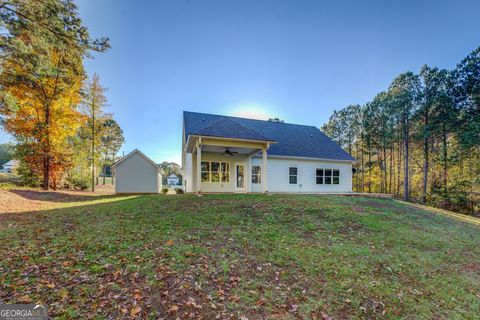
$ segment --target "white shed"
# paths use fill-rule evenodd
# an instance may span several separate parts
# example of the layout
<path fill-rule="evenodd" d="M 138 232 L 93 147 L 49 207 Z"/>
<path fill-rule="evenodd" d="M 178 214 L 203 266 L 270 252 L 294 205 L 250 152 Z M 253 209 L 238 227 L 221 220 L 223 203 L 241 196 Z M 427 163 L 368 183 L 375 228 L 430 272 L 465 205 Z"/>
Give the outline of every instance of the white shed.
<path fill-rule="evenodd" d="M 162 169 L 152 160 L 137 149 L 136 149 L 118 161 L 112 166 L 114 171 L 115 179 L 115 192 L 118 194 L 126 194 L 131 193 L 135 194 L 158 193 L 160 192 L 162 185 Z"/>
<path fill-rule="evenodd" d="M 16 160 L 10 160 L 4 164 L 2 170 L 0 170 L 0 172 L 3 172 L 12 173 L 18 168 L 19 162 Z"/>

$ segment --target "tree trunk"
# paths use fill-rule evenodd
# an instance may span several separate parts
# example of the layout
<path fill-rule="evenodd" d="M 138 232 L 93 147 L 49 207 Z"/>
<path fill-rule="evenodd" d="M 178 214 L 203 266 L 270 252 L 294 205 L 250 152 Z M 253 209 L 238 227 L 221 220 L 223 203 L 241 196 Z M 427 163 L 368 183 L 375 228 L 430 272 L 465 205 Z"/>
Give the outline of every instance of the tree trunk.
<path fill-rule="evenodd" d="M 380 193 L 383 193 L 383 181 L 384 177 L 383 172 L 383 159 L 381 150 L 378 150 L 378 154 L 377 158 L 379 163 L 380 175 Z"/>
<path fill-rule="evenodd" d="M 363 194 L 364 190 L 365 183 L 364 168 L 364 158 L 363 141 L 363 135 L 362 133 L 361 140 L 362 145 L 361 148 L 361 176 L 362 174 L 361 183 L 361 191 Z"/>
<path fill-rule="evenodd" d="M 429 166 L 429 140 L 428 131 L 427 133 L 429 123 L 428 112 L 426 112 L 425 115 L 424 120 L 425 130 L 426 130 L 424 138 L 424 159 L 423 182 L 422 203 L 426 205 L 427 199 L 428 176 Z"/>
<path fill-rule="evenodd" d="M 45 115 L 46 135 L 46 143 L 44 152 L 43 167 L 44 165 L 43 188 L 45 190 L 49 190 L 50 186 L 50 133 L 49 128 L 50 130 L 50 106 L 48 102 L 46 105 Z"/>
<path fill-rule="evenodd" d="M 92 163 L 91 176 L 91 191 L 94 192 L 95 190 L 95 98 L 93 98 L 92 105 L 92 158 L 91 165 Z"/>
<path fill-rule="evenodd" d="M 409 201 L 409 150 L 409 121 L 407 117 L 404 122 L 404 199 L 405 201 Z"/>
<path fill-rule="evenodd" d="M 106 148 L 105 153 L 103 168 L 103 185 L 107 184 L 106 183 L 106 166 L 107 160 L 108 148 L 107 150 Z"/>
<path fill-rule="evenodd" d="M 112 166 L 115 162 L 115 155 L 113 152 L 112 156 L 111 167 L 111 184 L 113 187 L 114 183 L 114 175 Z"/>
<path fill-rule="evenodd" d="M 43 164 L 44 168 L 43 181 L 43 189 L 45 190 L 49 190 L 49 186 L 50 166 L 50 157 L 47 153 L 44 157 Z"/>
<path fill-rule="evenodd" d="M 387 173 L 387 160 L 388 162 L 386 147 L 386 143 L 384 139 L 383 148 L 383 165 L 384 177 L 384 181 L 383 192 L 386 193 L 387 193 L 388 176 Z"/>
<path fill-rule="evenodd" d="M 393 174 L 394 157 L 394 153 L 393 142 L 390 146 L 390 160 L 389 177 L 389 190 L 388 188 L 390 195 L 392 192 Z"/>
<path fill-rule="evenodd" d="M 368 189 L 368 193 L 371 193 L 372 176 L 371 163 L 371 153 L 369 149 L 368 156 L 368 160 L 369 176 Z"/>
<path fill-rule="evenodd" d="M 442 130 L 443 154 L 443 178 L 445 197 L 448 203 L 448 163 L 447 156 L 448 158 L 447 141 L 447 136 L 446 125 L 447 124 L 443 123 Z"/>
<path fill-rule="evenodd" d="M 400 190 L 401 192 L 400 186 L 401 188 L 401 173 L 402 159 L 402 155 L 401 136 L 401 130 L 400 125 L 399 123 L 398 134 L 397 147 L 398 151 L 397 162 L 397 176 L 396 195 L 399 196 L 400 196 Z"/>

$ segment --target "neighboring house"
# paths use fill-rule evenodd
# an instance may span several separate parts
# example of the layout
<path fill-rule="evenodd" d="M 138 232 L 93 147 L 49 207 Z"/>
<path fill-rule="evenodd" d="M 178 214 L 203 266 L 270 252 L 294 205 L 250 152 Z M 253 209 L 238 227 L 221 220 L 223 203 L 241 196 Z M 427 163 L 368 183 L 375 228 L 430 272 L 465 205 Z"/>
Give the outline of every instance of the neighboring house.
<path fill-rule="evenodd" d="M 167 185 L 171 186 L 178 185 L 179 181 L 179 178 L 173 173 L 167 177 Z"/>
<path fill-rule="evenodd" d="M 18 160 L 16 160 L 12 159 L 14 160 L 10 160 L 4 164 L 3 165 L 2 172 L 12 173 L 17 169 L 19 164 Z"/>
<path fill-rule="evenodd" d="M 137 149 L 136 149 L 113 164 L 112 167 L 115 179 L 115 192 L 119 194 L 136 193 L 158 193 L 161 191 L 162 183 L 162 169 L 153 161 Z"/>
<path fill-rule="evenodd" d="M 356 160 L 314 126 L 290 124 L 277 121 L 266 121 L 199 113 L 191 112 L 183 112 L 182 161 L 183 179 L 186 192 L 280 192 L 304 193 L 352 192 L 352 163 Z"/>

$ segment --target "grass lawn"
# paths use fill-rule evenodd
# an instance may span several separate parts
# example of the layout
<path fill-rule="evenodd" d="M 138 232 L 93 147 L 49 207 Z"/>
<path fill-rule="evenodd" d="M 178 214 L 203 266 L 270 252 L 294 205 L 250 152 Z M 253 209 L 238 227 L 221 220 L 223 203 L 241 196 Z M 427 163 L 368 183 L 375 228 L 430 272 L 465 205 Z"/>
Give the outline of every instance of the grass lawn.
<path fill-rule="evenodd" d="M 137 318 L 250 319 L 337 319 L 348 318 L 471 319 L 480 318 L 480 227 L 391 200 L 334 196 L 294 195 L 206 195 L 199 198 L 193 195 L 171 196 L 154 195 L 123 197 L 102 196 L 84 199 L 73 207 L 63 208 L 70 203 L 59 202 L 56 208 L 28 213 L 0 214 L 0 303 L 15 303 L 43 302 L 47 304 L 51 315 L 60 318 Z"/>

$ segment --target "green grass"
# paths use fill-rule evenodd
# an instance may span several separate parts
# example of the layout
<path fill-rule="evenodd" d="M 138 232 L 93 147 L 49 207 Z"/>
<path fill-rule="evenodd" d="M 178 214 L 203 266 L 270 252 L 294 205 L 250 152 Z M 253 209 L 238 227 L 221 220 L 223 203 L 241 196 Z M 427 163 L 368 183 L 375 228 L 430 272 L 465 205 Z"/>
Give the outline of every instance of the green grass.
<path fill-rule="evenodd" d="M 245 195 L 159 196 L 115 197 L 75 203 L 58 203 L 69 207 L 31 213 L 0 215 L 0 303 L 42 302 L 48 304 L 51 315 L 62 319 L 94 317 L 99 318 L 133 317 L 152 318 L 214 318 L 287 319 L 365 318 L 478 319 L 480 307 L 480 227 L 469 224 L 391 200 L 334 196 L 296 195 Z"/>

